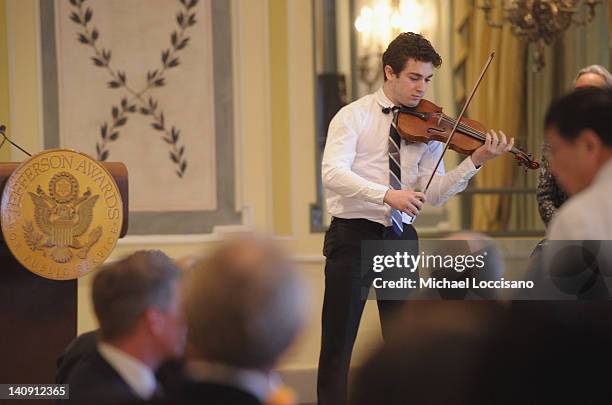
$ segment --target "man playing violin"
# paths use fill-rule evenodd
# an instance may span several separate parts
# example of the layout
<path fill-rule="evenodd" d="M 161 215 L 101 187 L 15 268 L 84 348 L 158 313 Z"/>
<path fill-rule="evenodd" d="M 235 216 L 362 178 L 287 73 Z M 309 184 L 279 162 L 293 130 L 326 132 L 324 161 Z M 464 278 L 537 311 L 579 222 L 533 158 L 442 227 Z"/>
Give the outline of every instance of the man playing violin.
<path fill-rule="evenodd" d="M 400 140 L 392 125 L 394 106 L 417 107 L 424 96 L 427 88 L 442 60 L 428 40 L 418 34 L 408 32 L 401 34 L 392 41 L 383 55 L 384 83 L 380 89 L 342 108 L 330 122 L 322 165 L 322 174 L 327 204 L 332 220 L 325 237 L 323 252 L 326 257 L 325 278 L 325 291 L 322 319 L 322 339 L 318 373 L 318 405 L 341 405 L 346 403 L 346 385 L 352 350 L 365 302 L 361 296 L 360 272 L 361 240 L 418 240 L 417 233 L 411 223 L 426 202 L 436 206 L 443 204 L 453 195 L 462 191 L 484 163 L 512 149 L 514 139 L 509 141 L 500 130 L 500 136 L 492 131 L 486 135 L 486 141 L 454 169 L 445 173 L 444 165 L 440 164 L 426 193 L 416 191 L 424 189 L 445 146 L 437 141 L 426 143 L 409 143 Z M 400 307 L 401 301 L 377 300 L 384 339 L 388 339 L 391 315 Z"/>

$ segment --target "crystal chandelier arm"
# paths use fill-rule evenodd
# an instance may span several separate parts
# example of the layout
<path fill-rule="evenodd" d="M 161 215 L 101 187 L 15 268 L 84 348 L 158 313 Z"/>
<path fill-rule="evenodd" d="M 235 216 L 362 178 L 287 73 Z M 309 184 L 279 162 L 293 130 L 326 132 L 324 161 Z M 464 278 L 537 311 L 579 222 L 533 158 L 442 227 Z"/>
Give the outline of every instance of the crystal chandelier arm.
<path fill-rule="evenodd" d="M 586 17 L 582 18 L 577 18 L 575 14 L 572 15 L 572 23 L 576 24 L 581 26 L 591 22 L 595 17 L 596 12 L 595 9 L 599 3 L 600 5 L 602 0 L 585 0 L 585 3 L 588 8 Z"/>

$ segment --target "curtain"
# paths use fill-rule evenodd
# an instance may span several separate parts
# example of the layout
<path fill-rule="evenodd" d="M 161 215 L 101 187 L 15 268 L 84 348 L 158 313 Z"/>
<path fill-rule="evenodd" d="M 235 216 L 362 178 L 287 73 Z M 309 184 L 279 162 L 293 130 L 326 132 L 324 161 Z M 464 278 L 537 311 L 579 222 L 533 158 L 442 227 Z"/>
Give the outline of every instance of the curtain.
<path fill-rule="evenodd" d="M 490 52 L 496 50 L 495 58 L 468 111 L 468 115 L 490 128 L 503 130 L 507 135 L 515 137 L 515 144 L 532 153 L 535 159 L 540 159 L 543 136 L 543 124 L 545 112 L 553 99 L 571 89 L 576 72 L 582 67 L 592 64 L 600 64 L 609 69 L 611 45 L 609 31 L 612 14 L 608 1 L 598 6 L 595 20 L 584 26 L 574 26 L 561 35 L 551 47 L 545 47 L 546 66 L 540 71 L 535 73 L 531 55 L 533 48 L 511 34 L 508 24 L 501 29 L 490 28 L 486 23 L 484 12 L 476 8 L 473 0 L 459 0 L 453 2 L 455 100 L 461 105 L 475 82 Z M 471 214 L 471 229 L 488 232 L 503 231 L 535 231 L 544 229 L 537 211 L 537 203 L 533 193 L 505 194 L 479 194 L 472 199 Z M 474 188 L 498 189 L 518 188 L 523 189 L 533 189 L 537 186 L 538 171 L 526 171 L 517 167 L 512 154 L 487 162 L 473 181 Z M 493 17 L 495 21 L 501 21 L 501 16 L 498 9 Z M 585 6 L 581 6 L 580 11 L 584 17 Z"/>
<path fill-rule="evenodd" d="M 525 77 L 524 73 L 525 45 L 510 33 L 510 27 L 506 25 L 501 29 L 492 29 L 487 23 L 483 12 L 472 6 L 469 19 L 468 50 L 465 66 L 466 93 L 469 94 L 491 52 L 495 50 L 495 58 L 468 110 L 470 117 L 479 121 L 489 128 L 502 130 L 509 136 L 520 142 L 524 137 L 525 111 L 524 107 Z M 472 220 L 471 229 L 479 231 L 499 231 L 506 230 L 511 211 L 510 207 L 511 199 L 509 195 L 501 194 L 476 195 L 472 200 Z M 502 157 L 487 162 L 475 178 L 473 183 L 475 187 L 488 189 L 493 188 L 502 189 L 512 187 L 514 174 L 513 158 L 508 154 Z M 496 14 L 495 19 L 499 20 L 501 16 Z"/>
<path fill-rule="evenodd" d="M 543 125 L 547 108 L 554 99 L 572 89 L 576 73 L 583 67 L 594 64 L 599 64 L 610 70 L 609 27 L 609 5 L 607 1 L 597 7 L 595 20 L 584 26 L 573 26 L 561 35 L 553 45 L 545 48 L 545 67 L 539 72 L 535 72 L 531 56 L 532 46 L 528 47 L 526 78 L 526 101 L 527 109 L 526 122 L 527 142 L 525 146 L 539 159 L 541 155 L 541 149 L 544 138 Z M 537 204 L 532 195 L 521 195 L 513 197 L 512 204 L 512 213 L 508 226 L 514 229 L 545 229 L 537 211 Z M 523 186 L 533 188 L 537 186 L 537 173 L 527 176 L 517 176 L 515 187 Z M 584 18 L 585 10 L 584 6 L 579 9 L 581 13 L 580 18 Z"/>

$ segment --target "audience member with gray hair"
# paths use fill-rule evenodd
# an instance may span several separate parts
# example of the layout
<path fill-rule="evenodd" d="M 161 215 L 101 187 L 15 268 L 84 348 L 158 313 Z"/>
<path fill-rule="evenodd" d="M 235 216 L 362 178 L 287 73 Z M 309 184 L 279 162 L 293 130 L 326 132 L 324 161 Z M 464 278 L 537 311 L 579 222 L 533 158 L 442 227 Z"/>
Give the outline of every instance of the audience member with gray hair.
<path fill-rule="evenodd" d="M 612 75 L 607 69 L 600 65 L 590 65 L 580 70 L 577 74 L 574 83 L 574 88 L 591 87 L 596 87 L 612 89 Z"/>
<path fill-rule="evenodd" d="M 129 404 L 152 399 L 161 392 L 153 372 L 165 361 L 182 356 L 185 344 L 186 328 L 182 302 L 181 272 L 172 260 L 160 251 L 139 251 L 128 257 L 104 268 L 95 275 L 92 288 L 93 307 L 100 326 L 97 336 L 86 340 L 96 343 L 96 349 L 84 353 L 65 374 L 65 383 L 70 384 L 70 400 L 65 402 L 92 405 L 101 404 Z"/>
<path fill-rule="evenodd" d="M 547 156 L 548 148 L 546 144 L 543 144 L 541 167 L 536 196 L 540 215 L 545 226 L 547 227 L 557 209 L 567 200 L 568 196 L 566 192 L 560 187 L 550 170 Z M 592 65 L 584 68 L 578 72 L 574 81 L 574 89 L 589 87 L 598 87 L 608 89 L 612 89 L 612 76 L 608 70 L 599 65 Z"/>
<path fill-rule="evenodd" d="M 247 237 L 226 242 L 208 257 L 199 261 L 193 268 L 188 290 L 186 306 L 188 325 L 188 343 L 191 357 L 187 365 L 187 375 L 193 380 L 185 386 L 183 397 L 175 399 L 175 403 L 188 404 L 196 403 L 217 404 L 259 404 L 269 402 L 279 386 L 279 381 L 273 370 L 279 359 L 293 341 L 304 323 L 306 314 L 306 293 L 289 260 L 269 241 L 253 237 Z"/>

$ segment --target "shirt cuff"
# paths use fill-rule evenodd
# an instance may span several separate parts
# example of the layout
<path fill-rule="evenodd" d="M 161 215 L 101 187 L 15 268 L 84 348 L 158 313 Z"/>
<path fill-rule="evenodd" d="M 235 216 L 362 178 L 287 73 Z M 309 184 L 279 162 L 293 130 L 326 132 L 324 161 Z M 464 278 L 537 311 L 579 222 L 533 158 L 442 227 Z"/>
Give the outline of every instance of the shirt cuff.
<path fill-rule="evenodd" d="M 459 165 L 458 167 L 465 178 L 466 176 L 470 178 L 473 176 L 479 171 L 482 166 L 482 165 L 476 167 L 470 156 L 469 156 L 463 160 Z"/>
<path fill-rule="evenodd" d="M 369 186 L 365 196 L 367 201 L 377 204 L 382 205 L 384 204 L 384 198 L 386 193 L 389 188 L 388 186 L 381 185 L 373 183 L 373 184 Z"/>

